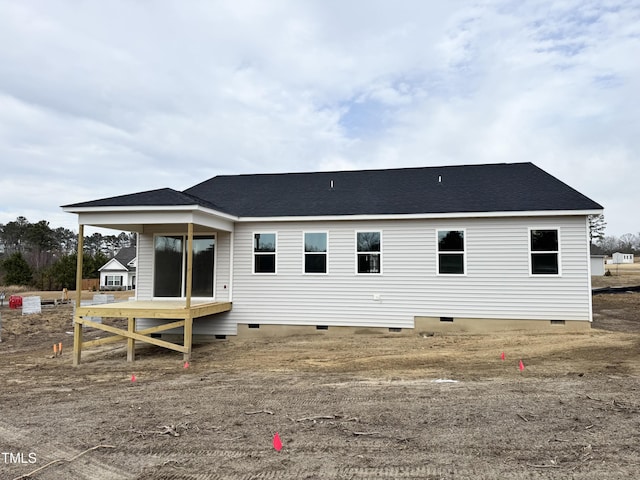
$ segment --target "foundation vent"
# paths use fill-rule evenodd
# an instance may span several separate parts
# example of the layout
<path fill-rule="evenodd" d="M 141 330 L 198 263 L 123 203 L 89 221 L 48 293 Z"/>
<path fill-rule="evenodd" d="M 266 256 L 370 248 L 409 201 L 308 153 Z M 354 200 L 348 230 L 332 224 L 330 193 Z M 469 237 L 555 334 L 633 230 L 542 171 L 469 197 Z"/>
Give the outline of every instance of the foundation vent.
<path fill-rule="evenodd" d="M 316 328 L 316 330 L 328 330 L 328 325 L 317 325 Z"/>
<path fill-rule="evenodd" d="M 403 330 L 401 328 L 391 327 L 389 328 L 389 332 L 398 333 L 399 333 Z"/>
<path fill-rule="evenodd" d="M 453 317 L 440 317 L 440 322 L 451 323 L 455 322 L 454 321 Z"/>
<path fill-rule="evenodd" d="M 260 328 L 260 324 L 248 324 L 248 328 L 251 329 L 258 329 Z"/>
<path fill-rule="evenodd" d="M 552 325 L 565 325 L 565 320 L 551 320 L 550 323 Z"/>

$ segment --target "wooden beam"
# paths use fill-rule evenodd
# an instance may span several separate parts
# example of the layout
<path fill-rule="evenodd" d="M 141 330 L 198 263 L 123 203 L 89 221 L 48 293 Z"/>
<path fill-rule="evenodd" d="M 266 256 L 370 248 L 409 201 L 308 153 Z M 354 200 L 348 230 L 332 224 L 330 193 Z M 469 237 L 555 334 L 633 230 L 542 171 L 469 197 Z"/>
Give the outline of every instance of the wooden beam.
<path fill-rule="evenodd" d="M 173 322 L 152 327 L 147 329 L 139 330 L 135 332 L 143 335 L 148 335 L 175 328 L 184 327 L 184 319 L 179 321 Z M 118 342 L 126 339 L 125 337 L 118 335 L 107 337 L 86 342 L 82 344 L 83 348 Z"/>
<path fill-rule="evenodd" d="M 135 339 L 131 338 L 128 338 L 127 343 L 127 362 L 133 362 L 135 358 Z M 128 317 L 128 333 L 135 333 L 136 319 L 135 317 Z"/>
<path fill-rule="evenodd" d="M 87 317 L 93 316 L 97 317 L 126 318 L 133 316 L 140 318 L 170 319 L 185 318 L 189 313 L 192 318 L 196 318 L 222 312 L 231 310 L 232 306 L 231 302 L 214 302 L 210 303 L 194 304 L 187 310 L 185 306 L 163 305 L 163 301 L 133 301 L 131 302 L 120 302 L 108 304 L 94 305 L 88 305 L 76 310 L 76 315 Z"/>
<path fill-rule="evenodd" d="M 79 227 L 77 251 L 76 291 L 76 314 L 77 316 L 77 310 L 80 306 L 81 302 L 82 290 L 83 250 L 84 232 L 84 225 L 80 223 Z M 74 341 L 73 364 L 74 366 L 78 366 L 81 360 L 82 340 L 82 324 L 75 321 L 74 326 Z M 76 316 L 76 321 L 80 318 Z"/>
<path fill-rule="evenodd" d="M 186 309 L 189 313 L 185 320 L 185 324 L 183 332 L 184 336 L 183 342 L 185 349 L 183 359 L 185 362 L 190 361 L 192 348 L 192 334 L 193 318 L 191 312 L 191 300 L 193 280 L 193 230 L 194 228 L 193 223 L 188 223 L 187 252 L 186 292 Z"/>
<path fill-rule="evenodd" d="M 186 348 L 183 346 L 158 339 L 149 337 L 139 333 L 130 332 L 107 325 L 83 319 L 82 320 L 82 324 L 88 327 L 94 328 L 112 333 L 123 337 L 130 338 L 165 348 L 184 353 L 186 352 Z"/>
<path fill-rule="evenodd" d="M 193 281 L 193 232 L 194 228 L 193 223 L 188 223 L 187 250 L 187 260 L 186 283 L 186 307 L 188 310 L 191 306 L 192 287 Z"/>
<path fill-rule="evenodd" d="M 79 228 L 77 247 L 77 260 L 76 283 L 76 308 L 80 306 L 81 302 L 82 288 L 83 266 L 83 253 L 84 231 L 84 225 L 80 223 Z"/>
<path fill-rule="evenodd" d="M 83 325 L 79 322 L 80 318 L 76 316 L 74 326 L 74 341 L 73 362 L 73 366 L 78 366 L 81 361 L 82 342 L 83 334 Z"/>
<path fill-rule="evenodd" d="M 191 360 L 192 344 L 192 332 L 193 318 L 189 317 L 185 319 L 184 334 L 184 346 L 185 348 L 183 357 L 183 361 L 187 362 Z"/>

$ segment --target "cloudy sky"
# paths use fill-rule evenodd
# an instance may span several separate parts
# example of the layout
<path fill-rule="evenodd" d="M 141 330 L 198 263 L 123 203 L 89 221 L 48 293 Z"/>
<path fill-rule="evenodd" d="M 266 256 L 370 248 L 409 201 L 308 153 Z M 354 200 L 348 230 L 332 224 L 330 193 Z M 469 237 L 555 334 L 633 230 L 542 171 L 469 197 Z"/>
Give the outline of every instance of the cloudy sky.
<path fill-rule="evenodd" d="M 48 220 L 51 226 L 78 229 L 76 216 L 61 211 L 60 205 L 164 187 L 182 190 L 217 174 L 307 171 L 531 161 L 605 206 L 608 236 L 640 232 L 640 0 L 598 1 L 539 0 L 438 1 L 410 0 L 158 0 L 96 1 L 73 0 L 0 0 L 0 224 L 22 215 L 30 221 Z"/>

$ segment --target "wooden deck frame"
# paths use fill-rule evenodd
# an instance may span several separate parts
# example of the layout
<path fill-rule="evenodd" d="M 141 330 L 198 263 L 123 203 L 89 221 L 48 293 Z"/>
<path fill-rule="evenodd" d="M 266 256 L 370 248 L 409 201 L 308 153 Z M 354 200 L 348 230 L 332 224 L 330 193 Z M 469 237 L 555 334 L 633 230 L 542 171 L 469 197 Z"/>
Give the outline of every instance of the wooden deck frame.
<path fill-rule="evenodd" d="M 73 362 L 74 366 L 80 365 L 82 349 L 124 340 L 127 340 L 127 361 L 131 362 L 134 360 L 136 340 L 183 353 L 183 361 L 189 361 L 192 348 L 192 326 L 193 319 L 231 310 L 232 302 L 219 302 L 193 303 L 188 309 L 184 300 L 175 301 L 133 301 L 77 307 L 74 319 L 74 351 Z M 150 334 L 183 327 L 183 345 L 177 344 L 151 337 Z M 107 318 L 128 318 L 127 330 L 100 323 L 84 318 L 97 316 Z M 172 319 L 177 320 L 172 322 L 141 330 L 136 330 L 136 318 Z M 115 335 L 86 342 L 82 341 L 84 326 L 98 329 Z"/>
<path fill-rule="evenodd" d="M 194 229 L 192 223 L 188 223 L 187 254 L 186 299 L 175 300 L 141 301 L 134 300 L 125 302 L 85 306 L 81 306 L 81 293 L 83 258 L 83 247 L 84 225 L 79 224 L 77 273 L 76 278 L 76 306 L 74 318 L 74 341 L 73 366 L 80 365 L 82 349 L 89 347 L 125 340 L 127 341 L 127 361 L 134 361 L 136 340 L 183 353 L 183 361 L 189 361 L 191 356 L 193 319 L 231 310 L 232 302 L 192 302 L 193 240 Z M 151 334 L 179 327 L 183 327 L 183 345 L 177 344 L 151 337 Z M 128 318 L 127 330 L 95 322 L 84 317 Z M 95 328 L 115 335 L 83 343 L 83 326 Z M 136 318 L 168 319 L 176 321 L 141 330 L 136 330 Z"/>

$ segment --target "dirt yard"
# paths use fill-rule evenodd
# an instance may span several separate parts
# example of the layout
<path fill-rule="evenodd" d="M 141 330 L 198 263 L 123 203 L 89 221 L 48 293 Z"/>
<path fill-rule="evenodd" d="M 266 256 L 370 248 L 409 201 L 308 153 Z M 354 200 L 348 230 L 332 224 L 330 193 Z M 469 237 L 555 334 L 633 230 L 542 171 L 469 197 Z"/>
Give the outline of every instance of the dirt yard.
<path fill-rule="evenodd" d="M 0 479 L 14 480 L 35 471 L 30 479 L 314 479 L 605 479 L 640 478 L 640 293 L 594 296 L 595 319 L 591 332 L 572 334 L 523 334 L 427 336 L 401 336 L 391 333 L 354 335 L 343 338 L 313 335 L 283 339 L 225 340 L 195 347 L 192 363 L 185 369 L 180 354 L 150 347 L 138 346 L 136 363 L 127 365 L 124 347 L 112 345 L 86 351 L 80 367 L 71 367 L 71 305 L 45 307 L 42 314 L 21 316 L 19 311 L 2 308 L 2 342 L 0 346 Z M 53 358 L 51 345 L 61 341 L 65 347 L 62 357 Z M 281 451 L 274 449 L 273 438 L 277 432 L 283 445 Z"/>

